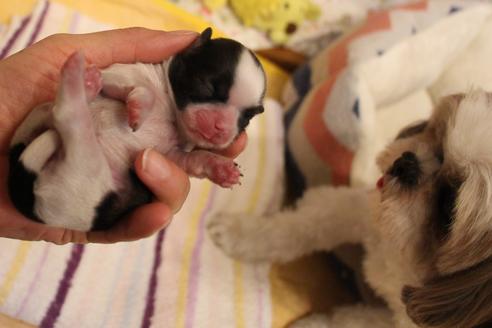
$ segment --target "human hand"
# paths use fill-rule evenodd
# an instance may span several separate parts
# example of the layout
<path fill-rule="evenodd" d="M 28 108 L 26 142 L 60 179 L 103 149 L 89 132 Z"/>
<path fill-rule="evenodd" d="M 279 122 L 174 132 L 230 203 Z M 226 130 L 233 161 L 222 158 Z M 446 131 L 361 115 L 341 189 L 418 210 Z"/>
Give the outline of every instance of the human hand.
<path fill-rule="evenodd" d="M 3 118 L 0 122 L 0 172 L 4 172 L 0 177 L 0 237 L 28 240 L 43 240 L 60 244 L 72 242 L 81 243 L 93 242 L 106 243 L 134 240 L 150 236 L 170 223 L 173 215 L 180 209 L 186 198 L 189 191 L 189 178 L 180 168 L 153 150 L 142 151 L 135 161 L 135 168 L 138 176 L 155 195 L 155 202 L 140 207 L 110 230 L 105 231 L 83 232 L 51 227 L 30 220 L 22 216 L 11 204 L 7 191 L 8 154 L 10 141 L 15 129 L 34 106 L 47 101 L 52 101 L 55 97 L 62 65 L 73 52 L 83 49 L 87 62 L 103 68 L 114 63 L 158 62 L 173 55 L 188 46 L 196 37 L 198 33 L 185 31 L 167 32 L 157 31 L 140 28 L 129 28 L 88 34 L 74 35 L 60 34 L 49 37 L 0 62 L 0 114 Z M 221 154 L 234 158 L 245 148 L 247 136 L 243 133 L 230 147 Z"/>

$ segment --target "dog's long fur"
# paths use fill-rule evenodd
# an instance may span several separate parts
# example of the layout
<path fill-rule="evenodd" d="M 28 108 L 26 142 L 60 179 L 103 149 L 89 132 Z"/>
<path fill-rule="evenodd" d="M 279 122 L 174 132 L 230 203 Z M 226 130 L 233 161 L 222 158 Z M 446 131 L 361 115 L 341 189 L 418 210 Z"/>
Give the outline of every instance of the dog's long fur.
<path fill-rule="evenodd" d="M 328 250 L 345 243 L 361 243 L 365 248 L 364 272 L 367 282 L 387 304 L 387 309 L 360 305 L 338 309 L 331 315 L 314 315 L 294 323 L 294 327 L 432 327 L 451 328 L 492 327 L 492 96 L 482 91 L 474 91 L 464 95 L 453 95 L 442 100 L 429 120 L 408 127 L 378 156 L 378 164 L 383 174 L 380 190 L 369 191 L 361 189 L 324 186 L 308 190 L 293 210 L 288 210 L 265 217 L 256 217 L 225 215 L 217 217 L 209 224 L 209 230 L 214 241 L 229 254 L 240 259 L 284 262 L 317 250 Z"/>

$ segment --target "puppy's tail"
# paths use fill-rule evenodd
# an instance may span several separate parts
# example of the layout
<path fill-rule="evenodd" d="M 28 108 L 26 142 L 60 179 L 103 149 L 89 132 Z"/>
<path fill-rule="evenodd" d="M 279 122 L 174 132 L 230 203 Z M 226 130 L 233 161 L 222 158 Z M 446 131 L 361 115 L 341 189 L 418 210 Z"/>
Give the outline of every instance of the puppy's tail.
<path fill-rule="evenodd" d="M 39 173 L 44 166 L 48 161 L 54 154 L 58 148 L 60 144 L 60 140 L 57 133 L 51 129 L 44 132 L 35 139 L 26 147 L 24 149 L 18 158 L 17 163 L 24 166 L 28 170 L 34 173 Z M 13 159 L 11 156 L 11 160 Z"/>
<path fill-rule="evenodd" d="M 55 153 L 59 147 L 60 141 L 57 133 L 53 130 L 47 130 L 37 137 L 27 146 L 23 143 L 18 143 L 10 149 L 9 158 L 9 164 L 8 189 L 11 200 L 15 207 L 25 216 L 34 220 L 39 221 L 34 212 L 34 203 L 35 199 L 33 187 L 38 174 L 48 161 Z"/>

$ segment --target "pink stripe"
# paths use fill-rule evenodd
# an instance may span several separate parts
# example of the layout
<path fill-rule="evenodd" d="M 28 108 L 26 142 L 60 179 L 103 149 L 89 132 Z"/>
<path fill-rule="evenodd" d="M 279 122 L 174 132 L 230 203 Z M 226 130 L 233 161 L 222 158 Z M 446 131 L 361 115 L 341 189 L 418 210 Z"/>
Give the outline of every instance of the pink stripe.
<path fill-rule="evenodd" d="M 210 195 L 206 206 L 200 218 L 199 228 L 197 240 L 195 246 L 193 250 L 190 271 L 189 286 L 187 298 L 188 300 L 188 308 L 186 317 L 185 328 L 192 328 L 196 305 L 200 271 L 201 265 L 200 258 L 201 250 L 203 245 L 205 228 L 205 219 L 209 213 L 211 209 L 214 202 L 217 190 L 217 187 L 214 185 Z"/>
<path fill-rule="evenodd" d="M 23 300 L 22 301 L 20 306 L 14 316 L 15 317 L 19 318 L 24 309 L 27 304 L 27 303 L 30 298 L 29 297 L 33 292 L 37 282 L 39 281 L 39 277 L 46 261 L 48 253 L 49 253 L 50 244 L 46 244 L 35 273 L 33 278 L 30 284 L 27 292 Z"/>
<path fill-rule="evenodd" d="M 26 16 L 22 21 L 20 25 L 14 33 L 0 53 L 0 59 L 1 59 L 5 58 L 12 47 L 15 43 L 15 42 L 18 38 L 29 22 L 31 18 L 31 16 Z"/>
<path fill-rule="evenodd" d="M 74 12 L 73 14 L 71 23 L 69 29 L 69 33 L 75 33 L 76 29 L 78 26 L 80 19 L 80 14 L 78 12 Z"/>
<path fill-rule="evenodd" d="M 162 259 L 162 246 L 164 238 L 165 231 L 164 229 L 159 232 L 156 240 L 155 249 L 155 253 L 154 262 L 151 275 L 149 282 L 149 286 L 146 299 L 146 305 L 143 316 L 141 327 L 146 328 L 150 327 L 152 317 L 154 313 L 155 303 L 155 297 L 157 286 L 157 272 L 160 266 Z"/>
<path fill-rule="evenodd" d="M 35 42 L 41 30 L 46 16 L 50 5 L 50 1 L 46 1 L 40 16 L 37 22 L 34 30 L 26 46 L 26 47 L 29 46 Z"/>

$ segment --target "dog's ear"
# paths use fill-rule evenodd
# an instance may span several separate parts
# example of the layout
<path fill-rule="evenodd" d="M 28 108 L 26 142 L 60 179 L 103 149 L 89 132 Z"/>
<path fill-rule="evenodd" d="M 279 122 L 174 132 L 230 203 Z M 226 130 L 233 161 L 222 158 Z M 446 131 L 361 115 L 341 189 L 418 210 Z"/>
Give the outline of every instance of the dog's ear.
<path fill-rule="evenodd" d="M 207 42 L 211 40 L 212 32 L 212 28 L 208 27 L 202 32 L 190 46 L 189 48 L 192 49 L 201 46 Z"/>
<path fill-rule="evenodd" d="M 406 286 L 402 292 L 402 300 L 405 304 L 409 317 L 419 326 L 428 327 L 451 328 L 492 327 L 492 257 L 473 267 L 445 276 L 438 277 L 428 282 L 422 287 L 416 288 Z"/>

